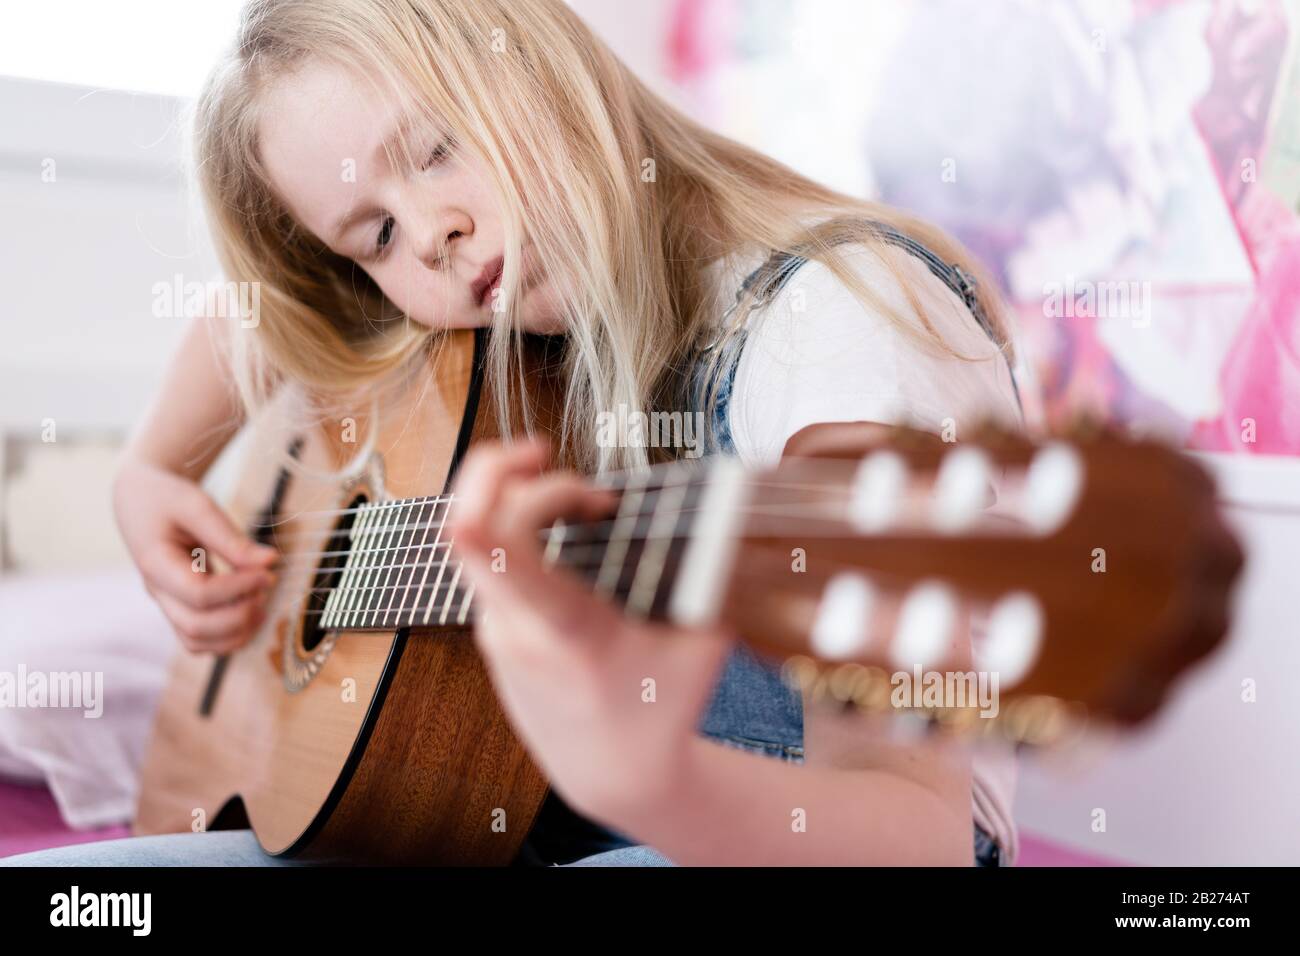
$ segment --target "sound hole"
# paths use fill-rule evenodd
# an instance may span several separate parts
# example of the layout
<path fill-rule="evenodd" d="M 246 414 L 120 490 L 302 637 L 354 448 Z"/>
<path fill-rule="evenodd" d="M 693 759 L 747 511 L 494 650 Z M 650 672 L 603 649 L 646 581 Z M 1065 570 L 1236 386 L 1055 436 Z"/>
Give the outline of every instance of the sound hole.
<path fill-rule="evenodd" d="M 349 503 L 332 533 L 325 541 L 322 549 L 325 553 L 315 575 L 302 634 L 303 651 L 310 653 L 321 643 L 326 633 L 320 626 L 325 605 L 331 591 L 339 585 L 351 544 L 349 532 L 357 516 L 357 509 L 368 499 L 363 495 L 359 495 Z"/>

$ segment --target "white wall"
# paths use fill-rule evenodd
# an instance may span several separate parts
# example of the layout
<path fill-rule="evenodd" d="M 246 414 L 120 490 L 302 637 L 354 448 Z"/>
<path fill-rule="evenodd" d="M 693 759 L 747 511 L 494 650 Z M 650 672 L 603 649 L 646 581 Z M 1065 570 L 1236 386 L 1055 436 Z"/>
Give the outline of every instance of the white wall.
<path fill-rule="evenodd" d="M 141 415 L 184 328 L 185 319 L 153 316 L 154 286 L 179 274 L 199 282 L 218 272 L 207 238 L 192 214 L 181 172 L 180 101 L 170 98 L 0 77 L 0 280 L 6 293 L 0 299 L 0 440 L 7 444 L 8 481 L 0 468 L 0 525 L 8 557 L 26 569 L 85 568 L 120 563 L 123 557 L 108 509 L 108 481 L 117 442 Z"/>
<path fill-rule="evenodd" d="M 0 116 L 5 117 L 0 147 L 0 263 L 7 291 L 0 303 L 0 380 L 4 387 L 0 424 L 8 430 L 33 430 L 47 417 L 72 430 L 113 429 L 131 421 L 158 380 L 163 362 L 183 332 L 183 320 L 152 317 L 153 286 L 178 272 L 203 279 L 216 268 L 205 235 L 194 230 L 182 187 L 178 127 L 180 103 L 168 97 L 92 90 L 75 86 L 0 78 Z"/>
<path fill-rule="evenodd" d="M 675 4 L 673 0 L 569 0 L 569 4 L 598 35 L 646 82 L 660 94 L 673 98 L 673 89 L 666 77 L 664 54 L 671 15 Z"/>
<path fill-rule="evenodd" d="M 1177 688 L 1172 702 L 1146 729 L 1103 745 L 1080 763 L 1055 767 L 1068 753 L 1025 761 L 1015 813 L 1023 828 L 1080 850 L 1131 863 L 1150 865 L 1300 865 L 1300 714 L 1295 707 L 1294 676 L 1300 672 L 1300 621 L 1295 602 L 1300 564 L 1300 459 L 1198 455 L 1218 476 L 1229 522 L 1235 526 L 1248 555 L 1229 638 L 1219 652 L 1189 674 Z M 1093 832 L 1094 810 L 1105 810 L 1106 832 Z M 1245 680 L 1255 681 L 1256 702 L 1242 700 Z"/>

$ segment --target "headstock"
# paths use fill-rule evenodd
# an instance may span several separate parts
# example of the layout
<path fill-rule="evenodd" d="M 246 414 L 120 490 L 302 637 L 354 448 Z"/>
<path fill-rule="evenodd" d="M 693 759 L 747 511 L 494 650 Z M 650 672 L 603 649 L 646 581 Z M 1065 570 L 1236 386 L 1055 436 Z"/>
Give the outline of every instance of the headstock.
<path fill-rule="evenodd" d="M 786 661 L 786 674 L 812 696 L 872 710 L 891 710 L 917 676 L 933 685 L 932 673 L 951 675 L 940 707 L 919 708 L 944 726 L 1038 743 L 1056 738 L 1069 721 L 1082 715 L 1132 725 L 1155 713 L 1178 675 L 1218 645 L 1227 630 L 1229 593 L 1242 564 L 1241 550 L 1218 516 L 1212 481 L 1199 465 L 1173 449 L 1090 427 L 1040 443 L 990 428 L 961 443 L 946 444 L 921 433 L 897 429 L 884 443 L 847 443 L 803 457 L 788 457 L 773 469 L 729 480 L 735 542 L 728 582 L 715 615 L 760 651 Z M 987 691 L 996 679 L 997 720 L 983 719 L 986 705 L 962 706 L 960 675 L 969 674 Z M 968 621 L 970 641 L 960 640 Z M 707 487 L 700 508 L 709 507 Z"/>

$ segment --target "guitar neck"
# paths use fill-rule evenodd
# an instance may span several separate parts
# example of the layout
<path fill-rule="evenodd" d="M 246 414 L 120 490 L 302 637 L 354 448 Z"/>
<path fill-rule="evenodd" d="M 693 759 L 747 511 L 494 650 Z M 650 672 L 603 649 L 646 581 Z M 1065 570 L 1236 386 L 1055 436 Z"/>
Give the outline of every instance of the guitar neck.
<path fill-rule="evenodd" d="M 744 479 L 738 465 L 729 461 L 707 468 L 695 462 L 670 463 L 643 472 L 615 475 L 598 482 L 615 494 L 619 505 L 608 519 L 579 525 L 558 521 L 542 533 L 545 562 L 569 568 L 590 581 L 595 592 L 622 606 L 633 616 L 697 622 L 707 619 L 728 562 L 728 520 L 715 520 Z M 450 495 L 361 504 L 351 511 L 336 537 L 344 545 L 322 569 L 312 592 L 318 596 L 322 628 L 330 630 L 461 627 L 472 621 L 476 607 L 473 586 L 465 581 L 446 522 L 456 502 Z M 679 579 L 692 586 L 677 589 Z"/>

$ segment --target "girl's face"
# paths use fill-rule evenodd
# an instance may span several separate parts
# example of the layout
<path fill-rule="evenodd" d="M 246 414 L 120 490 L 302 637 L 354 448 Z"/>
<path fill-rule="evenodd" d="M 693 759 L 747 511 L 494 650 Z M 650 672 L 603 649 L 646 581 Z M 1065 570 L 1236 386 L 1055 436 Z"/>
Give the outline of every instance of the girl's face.
<path fill-rule="evenodd" d="M 433 329 L 478 327 L 490 324 L 494 308 L 504 310 L 499 288 L 505 241 L 500 213 L 481 160 L 456 144 L 445 129 L 399 128 L 397 113 L 369 84 L 356 83 L 344 69 L 313 60 L 271 86 L 259 130 L 261 157 L 278 195 L 298 221 L 335 252 L 352 260 L 372 277 L 388 298 L 414 321 Z M 555 297 L 541 266 L 525 240 L 517 312 L 528 332 L 557 332 L 563 330 Z M 403 169 L 389 162 L 382 145 L 398 143 L 403 136 L 415 168 Z"/>

